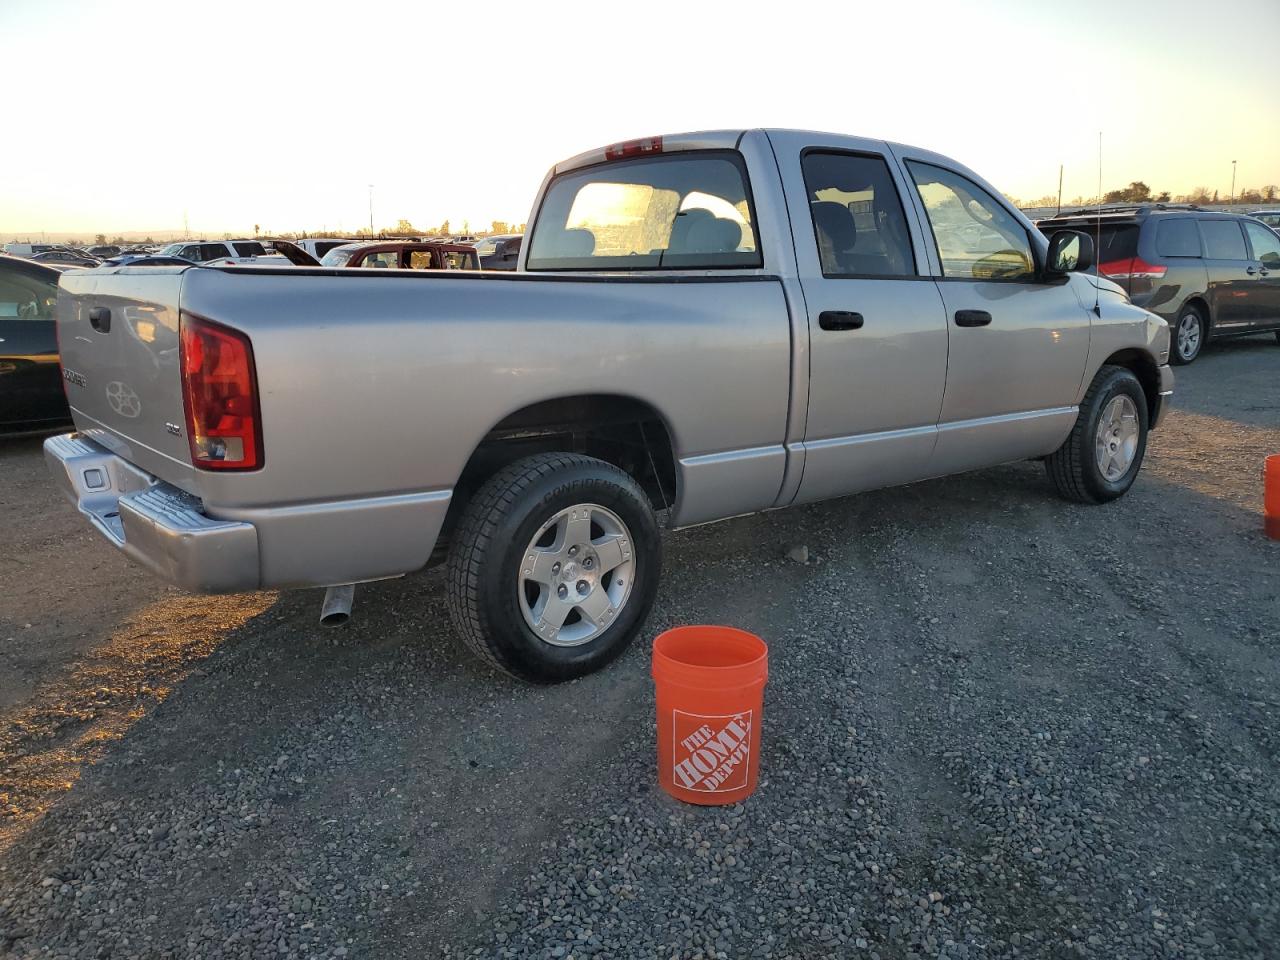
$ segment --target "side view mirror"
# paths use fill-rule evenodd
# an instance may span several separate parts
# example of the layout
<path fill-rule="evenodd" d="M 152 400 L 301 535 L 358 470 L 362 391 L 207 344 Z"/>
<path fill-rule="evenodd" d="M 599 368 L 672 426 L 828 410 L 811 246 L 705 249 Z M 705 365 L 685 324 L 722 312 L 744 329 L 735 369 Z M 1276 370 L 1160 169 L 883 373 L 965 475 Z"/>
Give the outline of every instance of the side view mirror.
<path fill-rule="evenodd" d="M 1046 272 L 1051 275 L 1064 275 L 1071 272 L 1082 272 L 1091 269 L 1094 264 L 1094 243 L 1092 237 L 1082 231 L 1064 230 L 1055 233 L 1051 238 L 1046 263 Z"/>

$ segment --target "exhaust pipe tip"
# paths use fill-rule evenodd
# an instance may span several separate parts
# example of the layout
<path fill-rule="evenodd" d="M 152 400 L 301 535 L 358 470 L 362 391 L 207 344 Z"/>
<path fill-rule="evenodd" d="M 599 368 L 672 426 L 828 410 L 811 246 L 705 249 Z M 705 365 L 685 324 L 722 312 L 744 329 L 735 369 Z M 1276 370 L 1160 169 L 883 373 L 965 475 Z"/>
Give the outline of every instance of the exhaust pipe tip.
<path fill-rule="evenodd" d="M 355 584 L 343 584 L 328 587 L 325 594 L 319 620 L 321 627 L 337 627 L 345 624 L 350 620 Z"/>

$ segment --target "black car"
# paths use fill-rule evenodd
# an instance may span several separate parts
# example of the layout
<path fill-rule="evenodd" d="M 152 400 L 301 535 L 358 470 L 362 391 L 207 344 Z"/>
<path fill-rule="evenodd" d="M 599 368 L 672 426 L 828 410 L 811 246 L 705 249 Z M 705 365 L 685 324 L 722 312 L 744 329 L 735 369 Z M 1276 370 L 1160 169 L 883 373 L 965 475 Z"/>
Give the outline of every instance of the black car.
<path fill-rule="evenodd" d="M 485 237 L 475 242 L 474 246 L 479 257 L 482 270 L 515 270 L 523 238 L 523 234 L 515 234 Z"/>
<path fill-rule="evenodd" d="M 8 433 L 57 427 L 70 422 L 70 413 L 63 389 L 54 322 L 54 314 L 60 270 L 54 267 L 0 254 L 0 432 Z"/>
<path fill-rule="evenodd" d="M 91 267 L 100 265 L 102 261 L 98 258 L 69 249 L 55 249 L 31 256 L 29 259 L 34 262 L 84 267 Z"/>
<path fill-rule="evenodd" d="M 1193 362 L 1209 339 L 1274 331 L 1280 343 L 1280 235 L 1252 217 L 1208 211 L 1197 207 L 1157 204 L 1082 210 L 1038 222 L 1037 226 L 1047 237 L 1064 228 L 1098 235 L 1097 270 L 1125 288 L 1134 303 L 1161 316 L 1171 327 L 1171 362 L 1182 364 Z"/>
<path fill-rule="evenodd" d="M 104 259 L 110 257 L 118 256 L 121 252 L 121 248 L 116 245 L 96 245 L 88 248 L 85 252 L 91 256 Z"/>

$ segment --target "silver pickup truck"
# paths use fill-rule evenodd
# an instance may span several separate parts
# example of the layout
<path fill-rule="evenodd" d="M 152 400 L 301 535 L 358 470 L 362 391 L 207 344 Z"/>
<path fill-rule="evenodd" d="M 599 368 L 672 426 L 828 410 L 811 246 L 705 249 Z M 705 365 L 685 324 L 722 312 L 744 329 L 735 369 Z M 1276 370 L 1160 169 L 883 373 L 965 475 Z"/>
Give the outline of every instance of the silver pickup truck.
<path fill-rule="evenodd" d="M 64 375 L 77 432 L 48 440 L 45 453 L 56 480 L 91 523 L 128 555 L 188 590 L 214 592 L 324 585 L 337 618 L 349 610 L 350 584 L 397 576 L 444 559 L 456 630 L 479 655 L 521 678 L 552 682 L 584 674 L 613 659 L 639 630 L 655 596 L 661 564 L 658 516 L 679 527 L 1027 458 L 1044 459 L 1051 484 L 1067 499 L 1094 504 L 1121 496 L 1134 481 L 1171 380 L 1167 325 L 1088 272 L 1094 248 L 1087 234 L 1063 232 L 1050 243 L 995 189 L 962 165 L 925 150 L 879 141 L 794 130 L 702 132 L 622 143 L 556 164 L 541 187 L 516 273 L 125 266 L 64 273 L 57 308 Z"/>

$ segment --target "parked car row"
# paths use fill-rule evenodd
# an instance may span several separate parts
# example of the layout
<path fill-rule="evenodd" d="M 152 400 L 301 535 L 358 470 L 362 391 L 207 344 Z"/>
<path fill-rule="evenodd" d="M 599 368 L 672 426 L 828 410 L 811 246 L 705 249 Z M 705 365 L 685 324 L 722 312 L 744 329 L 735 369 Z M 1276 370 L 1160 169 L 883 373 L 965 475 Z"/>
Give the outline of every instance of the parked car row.
<path fill-rule="evenodd" d="M 1121 285 L 1134 303 L 1162 317 L 1171 327 L 1173 338 L 1171 360 L 1178 365 L 1193 362 L 1211 339 L 1275 331 L 1280 343 L 1280 235 L 1258 216 L 1215 212 L 1190 205 L 1145 204 L 1080 210 L 1036 223 L 1047 238 L 1062 230 L 1082 230 L 1097 237 L 1098 271 Z"/>

